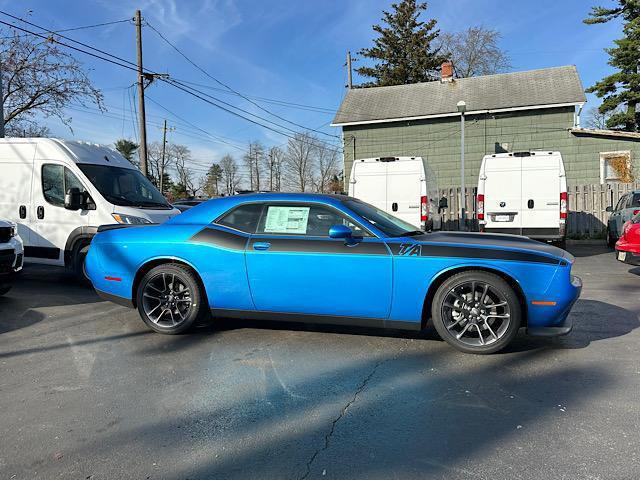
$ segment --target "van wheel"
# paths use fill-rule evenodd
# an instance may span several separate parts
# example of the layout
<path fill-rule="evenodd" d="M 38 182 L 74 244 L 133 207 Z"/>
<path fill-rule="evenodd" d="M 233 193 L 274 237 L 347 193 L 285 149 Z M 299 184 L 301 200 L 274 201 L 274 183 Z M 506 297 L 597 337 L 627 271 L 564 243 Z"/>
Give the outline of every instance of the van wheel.
<path fill-rule="evenodd" d="M 12 286 L 8 284 L 2 285 L 0 283 L 0 296 L 4 295 L 10 291 L 12 287 Z"/>
<path fill-rule="evenodd" d="M 169 264 L 164 264 L 156 267 L 147 272 L 140 283 L 137 292 L 137 305 L 140 316 L 147 326 L 158 333 L 171 334 L 178 334 L 187 330 L 206 313 L 205 297 L 195 276 L 189 269 L 181 265 Z"/>
<path fill-rule="evenodd" d="M 607 229 L 607 244 L 610 248 L 614 248 L 617 240 L 616 240 L 612 234 L 612 233 L 608 226 Z"/>
<path fill-rule="evenodd" d="M 481 271 L 467 271 L 449 277 L 438 289 L 434 297 L 431 310 L 434 325 L 441 338 L 457 349 L 465 353 L 488 354 L 496 352 L 507 346 L 516 335 L 521 323 L 521 309 L 519 300 L 516 294 L 506 281 L 496 275 Z"/>
<path fill-rule="evenodd" d="M 564 239 L 554 242 L 554 246 L 555 246 L 564 250 L 566 250 L 566 239 Z"/>
<path fill-rule="evenodd" d="M 91 282 L 86 273 L 85 266 L 85 261 L 90 245 L 90 243 L 80 242 L 73 248 L 72 259 L 72 267 L 75 277 L 80 283 L 84 285 L 91 286 Z"/>

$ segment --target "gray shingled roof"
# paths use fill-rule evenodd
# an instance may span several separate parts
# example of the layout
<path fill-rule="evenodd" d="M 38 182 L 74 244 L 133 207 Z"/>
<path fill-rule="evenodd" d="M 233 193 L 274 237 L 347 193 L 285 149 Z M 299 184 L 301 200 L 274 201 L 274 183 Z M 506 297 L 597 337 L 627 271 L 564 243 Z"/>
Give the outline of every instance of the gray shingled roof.
<path fill-rule="evenodd" d="M 385 120 L 446 115 L 456 113 L 458 101 L 463 100 L 467 103 L 467 112 L 541 106 L 559 104 L 577 104 L 586 102 L 584 90 L 575 66 L 558 67 L 520 72 L 456 79 L 452 82 L 442 82 L 438 81 L 396 86 L 350 89 L 345 97 L 332 123 L 334 125 Z"/>

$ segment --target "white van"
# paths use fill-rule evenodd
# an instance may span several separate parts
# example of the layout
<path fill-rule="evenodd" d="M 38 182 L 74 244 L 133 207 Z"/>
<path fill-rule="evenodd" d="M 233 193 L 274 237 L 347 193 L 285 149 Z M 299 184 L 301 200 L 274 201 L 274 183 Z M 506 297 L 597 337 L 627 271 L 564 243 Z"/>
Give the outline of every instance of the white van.
<path fill-rule="evenodd" d="M 25 248 L 25 262 L 64 266 L 74 269 L 78 275 L 82 273 L 84 258 L 90 242 L 100 225 L 118 223 L 134 224 L 161 223 L 179 213 L 164 198 L 142 173 L 116 151 L 107 147 L 88 143 L 45 138 L 2 138 L 0 142 L 0 217 L 16 223 Z"/>
<path fill-rule="evenodd" d="M 541 151 L 490 154 L 483 158 L 480 170 L 477 194 L 477 215 L 481 231 L 524 235 L 531 238 L 563 245 L 566 237 L 567 201 L 567 186 L 564 166 L 560 152 Z"/>
<path fill-rule="evenodd" d="M 441 216 L 438 207 L 439 203 L 437 185 L 434 175 L 422 157 L 380 157 L 355 160 L 352 167 L 349 184 L 349 195 L 375 206 L 425 231 L 441 228 Z"/>

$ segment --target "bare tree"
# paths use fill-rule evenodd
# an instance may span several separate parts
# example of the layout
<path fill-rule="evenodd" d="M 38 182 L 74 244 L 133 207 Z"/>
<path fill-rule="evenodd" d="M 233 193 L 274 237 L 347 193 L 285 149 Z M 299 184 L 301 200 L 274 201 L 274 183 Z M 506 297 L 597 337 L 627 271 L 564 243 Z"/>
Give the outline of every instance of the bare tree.
<path fill-rule="evenodd" d="M 304 192 L 313 184 L 313 169 L 317 147 L 317 140 L 310 133 L 296 133 L 294 137 L 289 139 L 283 165 L 284 180 L 286 181 L 287 187 L 294 191 Z"/>
<path fill-rule="evenodd" d="M 238 173 L 238 167 L 234 158 L 230 155 L 225 155 L 221 160 L 219 164 L 222 170 L 221 178 L 223 183 L 223 190 L 226 195 L 234 195 L 240 181 Z"/>
<path fill-rule="evenodd" d="M 603 130 L 608 129 L 607 124 L 608 119 L 619 110 L 609 111 L 605 113 L 601 113 L 598 107 L 591 107 L 587 112 L 585 116 L 584 125 L 586 128 L 595 129 L 599 129 Z"/>
<path fill-rule="evenodd" d="M 265 162 L 268 173 L 269 183 L 269 191 L 280 191 L 281 187 L 281 166 L 284 153 L 281 148 L 275 146 L 270 148 L 265 158 Z"/>
<path fill-rule="evenodd" d="M 259 191 L 261 188 L 261 180 L 262 166 L 264 155 L 264 147 L 258 140 L 250 143 L 247 153 L 242 157 L 248 169 L 250 184 L 250 189 Z"/>
<path fill-rule="evenodd" d="M 100 91 L 94 87 L 82 66 L 72 55 L 60 49 L 56 44 L 55 35 L 46 40 L 36 37 L 14 34 L 13 36 L 0 38 L 0 55 L 4 101 L 5 119 L 8 133 L 21 135 L 26 129 L 36 133 L 41 132 L 42 127 L 38 126 L 36 119 L 40 117 L 56 117 L 64 124 L 69 126 L 72 119 L 64 110 L 70 103 L 75 102 L 83 106 L 92 103 L 103 109 L 103 97 Z"/>
<path fill-rule="evenodd" d="M 317 192 L 324 193 L 332 191 L 332 179 L 338 174 L 336 150 L 319 146 L 317 148 L 317 159 L 315 183 L 315 187 Z"/>
<path fill-rule="evenodd" d="M 463 78 L 482 75 L 488 75 L 506 71 L 511 67 L 507 53 L 498 46 L 501 35 L 498 31 L 480 26 L 471 27 L 464 31 L 453 33 L 441 33 L 440 38 L 441 51 L 453 62 L 457 76 Z"/>
<path fill-rule="evenodd" d="M 191 153 L 188 147 L 181 145 L 172 144 L 170 147 L 171 155 L 173 159 L 179 183 L 184 186 L 185 189 L 190 196 L 196 196 L 198 192 L 203 186 L 202 182 L 198 183 L 194 177 L 194 174 L 192 170 L 188 165 L 191 160 Z"/>

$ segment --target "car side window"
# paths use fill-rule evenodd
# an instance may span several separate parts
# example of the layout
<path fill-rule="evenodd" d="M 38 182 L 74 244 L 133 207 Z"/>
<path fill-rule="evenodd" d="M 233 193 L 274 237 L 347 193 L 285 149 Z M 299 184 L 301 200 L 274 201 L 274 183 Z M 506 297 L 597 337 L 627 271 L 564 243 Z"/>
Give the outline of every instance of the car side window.
<path fill-rule="evenodd" d="M 329 229 L 333 226 L 338 224 L 347 226 L 352 229 L 354 236 L 366 237 L 371 236 L 368 232 L 345 216 L 335 210 L 320 205 L 300 204 L 267 204 L 257 229 L 256 234 L 283 235 L 295 235 L 321 237 L 329 237 Z"/>
<path fill-rule="evenodd" d="M 634 194 L 629 194 L 629 199 L 628 208 L 635 208 L 640 206 L 640 194 L 636 193 Z"/>
<path fill-rule="evenodd" d="M 258 203 L 256 204 L 246 204 L 231 210 L 231 211 L 221 217 L 216 223 L 234 229 L 250 234 L 255 233 L 263 208 L 263 204 Z"/>

